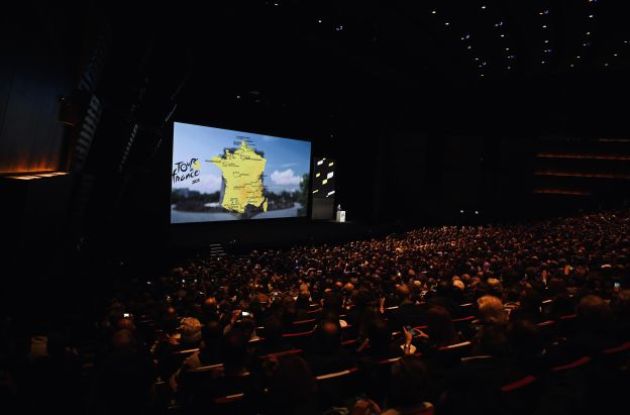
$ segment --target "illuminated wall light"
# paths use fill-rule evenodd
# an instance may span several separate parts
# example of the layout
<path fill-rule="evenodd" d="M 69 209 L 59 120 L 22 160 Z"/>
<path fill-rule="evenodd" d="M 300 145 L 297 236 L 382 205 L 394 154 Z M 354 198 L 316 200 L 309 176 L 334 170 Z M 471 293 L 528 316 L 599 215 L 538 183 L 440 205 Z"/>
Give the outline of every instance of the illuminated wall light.
<path fill-rule="evenodd" d="M 333 191 L 329 191 L 327 195 L 327 197 L 329 197 L 335 194 L 335 190 L 331 190 Z"/>
<path fill-rule="evenodd" d="M 324 185 L 328 183 L 328 180 L 327 179 L 323 179 L 322 181 L 322 185 Z"/>
<path fill-rule="evenodd" d="M 322 165 L 324 160 L 319 160 L 318 162 L 317 160 L 317 164 L 318 166 Z"/>
<path fill-rule="evenodd" d="M 334 166 L 334 162 L 329 162 L 328 166 L 330 167 Z"/>
<path fill-rule="evenodd" d="M 312 193 L 314 194 L 319 192 L 319 189 L 315 189 L 317 190 L 313 190 Z"/>
<path fill-rule="evenodd" d="M 334 176 L 334 172 L 329 172 L 327 175 L 327 179 L 329 179 L 333 177 Z"/>
<path fill-rule="evenodd" d="M 321 173 L 317 172 L 319 173 L 316 173 L 315 177 L 317 178 L 320 177 Z"/>

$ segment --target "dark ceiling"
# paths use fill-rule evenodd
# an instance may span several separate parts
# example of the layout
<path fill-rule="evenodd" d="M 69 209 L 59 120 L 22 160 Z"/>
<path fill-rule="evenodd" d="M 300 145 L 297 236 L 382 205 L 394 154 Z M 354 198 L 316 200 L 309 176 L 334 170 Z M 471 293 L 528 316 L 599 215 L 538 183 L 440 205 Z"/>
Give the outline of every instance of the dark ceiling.
<path fill-rule="evenodd" d="M 373 128 L 377 118 L 381 129 L 396 126 L 424 130 L 447 129 L 462 133 L 514 127 L 535 133 L 547 130 L 584 134 L 617 133 L 625 128 L 625 109 L 617 103 L 630 93 L 627 71 L 630 63 L 630 28 L 624 2 L 596 0 L 538 0 L 516 1 L 480 0 L 455 1 L 349 0 L 232 0 L 227 1 L 127 4 L 123 7 L 115 2 L 78 2 L 66 8 L 70 17 L 85 33 L 85 22 L 103 21 L 110 34 L 111 46 L 99 94 L 112 106 L 131 105 L 141 90 L 144 95 L 146 122 L 152 123 L 171 111 L 169 100 L 177 103 L 175 118 L 303 136 L 317 140 L 351 135 L 364 123 Z M 75 43 L 78 31 L 68 30 L 67 38 Z"/>

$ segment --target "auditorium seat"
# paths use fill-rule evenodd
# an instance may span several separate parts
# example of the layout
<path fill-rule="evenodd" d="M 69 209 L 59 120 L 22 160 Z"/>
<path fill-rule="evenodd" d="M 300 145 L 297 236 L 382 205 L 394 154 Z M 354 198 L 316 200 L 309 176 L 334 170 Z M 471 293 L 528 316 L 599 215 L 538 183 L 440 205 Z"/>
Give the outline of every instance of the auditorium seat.
<path fill-rule="evenodd" d="M 316 377 L 318 393 L 318 404 L 321 409 L 325 409 L 337 405 L 342 405 L 347 399 L 352 398 L 359 392 L 360 387 L 359 376 L 359 372 L 357 368 L 351 368 L 343 371 L 320 375 Z"/>

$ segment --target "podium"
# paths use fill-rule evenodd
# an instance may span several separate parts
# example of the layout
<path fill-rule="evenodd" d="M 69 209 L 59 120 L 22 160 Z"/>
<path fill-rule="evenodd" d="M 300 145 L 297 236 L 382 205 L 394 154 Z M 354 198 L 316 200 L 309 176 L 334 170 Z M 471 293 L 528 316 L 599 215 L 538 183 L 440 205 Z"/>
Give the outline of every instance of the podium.
<path fill-rule="evenodd" d="M 336 213 L 336 221 L 339 222 L 345 222 L 346 220 L 346 211 L 342 210 L 338 210 Z"/>

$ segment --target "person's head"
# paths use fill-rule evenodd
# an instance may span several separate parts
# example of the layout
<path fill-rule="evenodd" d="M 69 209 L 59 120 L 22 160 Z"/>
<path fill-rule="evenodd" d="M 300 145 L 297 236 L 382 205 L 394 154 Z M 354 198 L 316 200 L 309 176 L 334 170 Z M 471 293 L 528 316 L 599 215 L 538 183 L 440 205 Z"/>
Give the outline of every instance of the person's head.
<path fill-rule="evenodd" d="M 409 288 L 406 284 L 401 284 L 396 287 L 396 291 L 399 299 L 401 302 L 409 300 L 411 292 Z"/>
<path fill-rule="evenodd" d="M 392 365 L 389 398 L 390 407 L 401 408 L 413 406 L 423 403 L 428 395 L 428 388 L 429 384 L 428 371 L 424 363 L 419 358 L 407 356 L 401 358 L 399 361 Z"/>
<path fill-rule="evenodd" d="M 577 315 L 581 322 L 581 327 L 588 329 L 607 328 L 611 324 L 613 316 L 609 305 L 600 297 L 596 295 L 587 295 L 579 301 L 577 308 Z"/>
<path fill-rule="evenodd" d="M 494 277 L 489 277 L 486 282 L 487 288 L 489 293 L 496 296 L 501 296 L 502 292 L 502 285 L 499 279 L 498 279 Z"/>
<path fill-rule="evenodd" d="M 266 342 L 269 343 L 277 343 L 282 338 L 283 330 L 283 325 L 281 320 L 275 316 L 273 316 L 264 321 L 264 330 L 263 334 Z"/>
<path fill-rule="evenodd" d="M 216 347 L 220 341 L 222 336 L 222 328 L 219 322 L 215 321 L 211 321 L 205 325 L 202 330 L 202 346 L 206 349 L 210 349 Z"/>
<path fill-rule="evenodd" d="M 509 343 L 509 348 L 512 355 L 518 359 L 528 359 L 535 358 L 542 350 L 544 345 L 540 330 L 536 324 L 529 320 L 519 319 L 509 323 L 507 327 L 507 339 Z"/>
<path fill-rule="evenodd" d="M 488 324 L 504 324 L 507 320 L 507 316 L 504 309 L 502 301 L 497 297 L 490 295 L 484 295 L 477 300 L 479 315 L 482 322 Z"/>
<path fill-rule="evenodd" d="M 452 284 L 453 287 L 456 292 L 463 292 L 465 289 L 465 284 L 461 279 L 457 279 L 453 281 Z"/>
<path fill-rule="evenodd" d="M 122 318 L 118 320 L 116 324 L 116 328 L 119 330 L 128 330 L 132 332 L 135 332 L 136 328 L 135 324 L 131 318 Z"/>
<path fill-rule="evenodd" d="M 380 352 L 386 352 L 388 348 L 391 341 L 391 334 L 388 328 L 386 321 L 380 318 L 377 318 L 372 320 L 368 326 L 368 335 L 370 347 L 371 350 L 377 353 Z"/>
<path fill-rule="evenodd" d="M 136 341 L 132 331 L 126 329 L 122 329 L 115 332 L 112 337 L 112 346 L 113 350 L 117 351 L 121 351 L 132 352 L 136 351 Z"/>
<path fill-rule="evenodd" d="M 218 305 L 216 297 L 212 296 L 206 298 L 202 306 L 202 312 L 206 320 L 212 320 L 218 318 Z"/>
<path fill-rule="evenodd" d="M 234 328 L 225 335 L 223 337 L 221 353 L 226 371 L 237 371 L 243 369 L 245 366 L 247 358 L 247 350 L 248 338 L 242 330 L 238 328 Z"/>
<path fill-rule="evenodd" d="M 503 356 L 507 353 L 507 348 L 508 346 L 505 327 L 504 325 L 490 324 L 482 327 L 476 340 L 475 349 L 478 354 L 487 355 L 498 357 Z"/>
<path fill-rule="evenodd" d="M 433 305 L 427 312 L 427 333 L 431 342 L 435 345 L 442 346 L 454 343 L 456 340 L 457 335 L 450 314 L 446 308 L 438 305 Z"/>
<path fill-rule="evenodd" d="M 308 365 L 305 360 L 299 357 L 288 357 L 281 359 L 273 376 L 271 382 L 271 386 L 269 390 L 270 400 L 274 408 L 274 413 L 283 414 L 299 414 L 307 411 L 309 407 L 313 406 L 315 401 L 316 385 L 314 377 Z"/>
<path fill-rule="evenodd" d="M 338 321 L 328 319 L 322 321 L 319 326 L 317 335 L 315 338 L 316 346 L 321 353 L 331 354 L 337 351 L 341 344 L 341 338 L 340 329 Z"/>
<path fill-rule="evenodd" d="M 181 320 L 179 330 L 181 334 L 181 341 L 182 345 L 193 345 L 198 343 L 201 339 L 202 334 L 201 333 L 202 326 L 198 319 L 191 317 L 186 317 Z"/>

